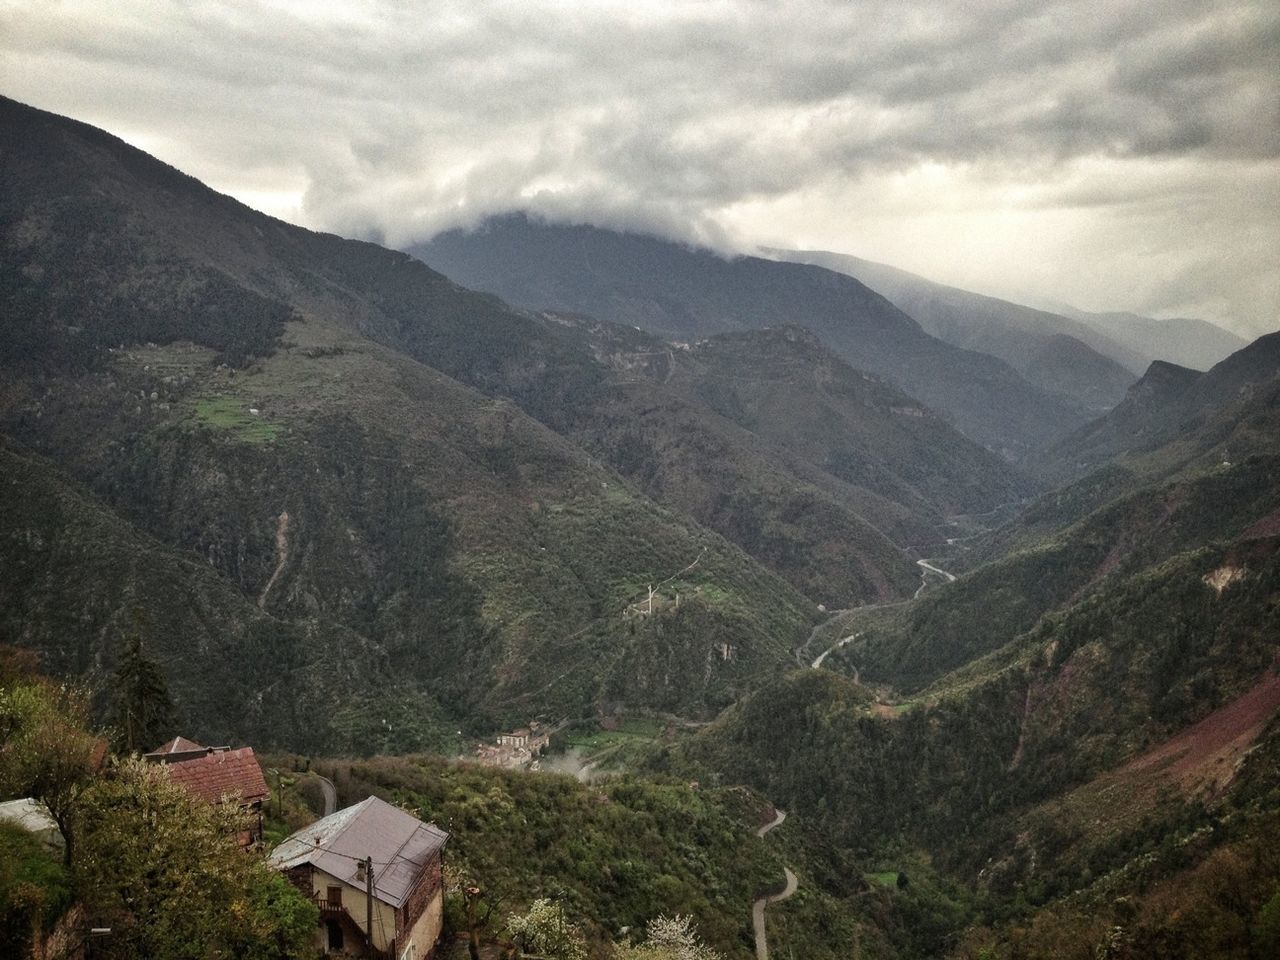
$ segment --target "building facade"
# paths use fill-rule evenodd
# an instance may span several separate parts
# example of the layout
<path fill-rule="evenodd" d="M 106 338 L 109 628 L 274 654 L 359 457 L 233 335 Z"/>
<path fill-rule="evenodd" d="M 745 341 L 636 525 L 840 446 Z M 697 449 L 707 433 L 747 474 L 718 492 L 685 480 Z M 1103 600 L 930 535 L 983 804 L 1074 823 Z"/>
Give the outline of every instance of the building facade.
<path fill-rule="evenodd" d="M 320 924 L 315 945 L 326 955 L 364 955 L 371 944 L 374 955 L 391 960 L 428 960 L 433 957 L 443 926 L 443 853 L 449 834 L 373 796 L 358 804 L 338 811 L 291 835 L 271 855 L 269 861 L 320 908 Z"/>

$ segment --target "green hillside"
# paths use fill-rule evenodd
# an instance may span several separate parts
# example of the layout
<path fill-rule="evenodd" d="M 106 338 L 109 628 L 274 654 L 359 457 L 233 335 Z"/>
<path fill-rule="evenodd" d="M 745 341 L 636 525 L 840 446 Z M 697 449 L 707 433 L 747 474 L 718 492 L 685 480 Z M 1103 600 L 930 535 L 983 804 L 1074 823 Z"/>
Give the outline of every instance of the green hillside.
<path fill-rule="evenodd" d="M 3 237 L 6 354 L 0 430 L 80 483 L 83 495 L 166 547 L 202 563 L 247 604 L 301 631 L 350 631 L 453 718 L 479 727 L 590 711 L 605 702 L 712 715 L 780 666 L 809 631 L 818 603 L 841 605 L 905 595 L 916 579 L 908 547 L 939 538 L 948 511 L 974 509 L 1030 489 L 1027 481 L 935 419 L 894 414 L 912 402 L 806 346 L 784 397 L 706 396 L 699 383 L 755 363 L 761 346 L 703 351 L 667 383 L 630 379 L 591 340 L 462 288 L 401 253 L 299 229 L 257 214 L 98 130 L 4 101 Z M 71 578 L 48 588 L 64 604 L 87 602 Z M 203 664 L 174 655 L 163 666 L 194 678 Z M 107 660 L 114 638 L 107 629 L 86 643 Z M 754 428 L 725 404 L 761 405 Z M 374 681 L 352 679 L 353 703 Z M 810 398 L 813 376 L 832 386 Z M 200 715 L 222 730 L 237 721 Z"/>

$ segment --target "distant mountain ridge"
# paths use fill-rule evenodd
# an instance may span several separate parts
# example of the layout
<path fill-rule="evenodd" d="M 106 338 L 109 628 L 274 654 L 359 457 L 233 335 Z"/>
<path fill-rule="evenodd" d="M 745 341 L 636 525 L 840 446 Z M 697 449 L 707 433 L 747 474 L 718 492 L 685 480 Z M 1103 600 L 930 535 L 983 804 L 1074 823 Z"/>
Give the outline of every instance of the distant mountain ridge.
<path fill-rule="evenodd" d="M 1089 325 L 1138 355 L 1153 361 L 1158 359 L 1203 371 L 1208 369 L 1248 343 L 1247 339 L 1207 321 L 1191 318 L 1156 319 L 1122 311 L 1100 313 L 1083 311 L 1069 305 L 1062 305 L 1059 312 Z"/>
<path fill-rule="evenodd" d="M 1078 478 L 1113 461 L 1139 461 L 1176 438 L 1183 437 L 1159 461 L 1169 460 L 1169 453 L 1178 449 L 1180 459 L 1163 468 L 1205 457 L 1228 459 L 1254 452 L 1256 441 L 1230 442 L 1237 418 L 1261 415 L 1260 400 L 1280 383 L 1280 331 L 1257 339 L 1203 373 L 1166 362 L 1155 361 L 1141 380 L 1131 387 L 1125 400 L 1111 411 L 1033 458 L 1032 468 L 1042 477 L 1060 482 Z"/>
<path fill-rule="evenodd" d="M 792 262 L 816 264 L 853 276 L 890 299 L 933 334 L 956 345 L 985 351 L 1004 359 L 1034 382 L 1069 394 L 1095 407 L 1112 405 L 1122 398 L 1125 387 L 1157 359 L 1205 371 L 1249 341 L 1206 321 L 1189 319 L 1158 320 L 1124 312 L 1090 313 L 1064 305 L 1043 309 L 948 286 L 890 265 L 827 251 L 768 249 L 768 255 Z M 1068 337 L 1114 363 L 1109 365 L 1075 347 L 1075 357 L 1056 357 L 1048 344 L 1053 337 Z M 1132 376 L 1126 378 L 1113 364 L 1123 366 Z"/>
<path fill-rule="evenodd" d="M 408 249 L 410 253 L 468 285 L 486 289 L 524 307 L 579 313 L 637 327 L 673 341 L 694 341 L 719 332 L 791 325 L 809 328 L 850 365 L 884 377 L 961 428 L 968 436 L 1014 460 L 1070 431 L 1088 419 L 1084 406 L 1031 385 L 1004 362 L 986 354 L 959 349 L 930 335 L 889 301 L 852 278 L 821 268 L 749 257 L 730 258 L 648 236 L 621 233 L 588 226 L 557 226 L 514 214 L 491 219 L 472 232 L 450 231 Z"/>
<path fill-rule="evenodd" d="M 1141 357 L 1081 322 L 935 282 L 894 267 L 846 255 L 822 251 L 768 249 L 766 253 L 781 260 L 818 265 L 852 276 L 879 292 L 919 322 L 928 332 L 954 345 L 991 354 L 1004 360 L 1031 382 L 1045 390 L 1066 395 L 1096 411 L 1108 408 L 1123 399 L 1124 391 L 1146 364 Z"/>

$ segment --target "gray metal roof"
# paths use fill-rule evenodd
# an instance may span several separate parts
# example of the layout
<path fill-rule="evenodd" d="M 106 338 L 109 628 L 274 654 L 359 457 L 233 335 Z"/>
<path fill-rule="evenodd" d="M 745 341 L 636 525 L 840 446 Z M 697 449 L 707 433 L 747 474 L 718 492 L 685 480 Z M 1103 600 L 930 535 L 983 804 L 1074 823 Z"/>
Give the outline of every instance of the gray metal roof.
<path fill-rule="evenodd" d="M 447 833 L 372 795 L 360 803 L 338 811 L 292 834 L 272 852 L 268 862 L 281 871 L 307 863 L 362 890 L 365 880 L 356 878 L 359 863 L 369 856 L 373 859 L 374 897 L 398 909 L 403 905 L 421 871 L 433 855 L 443 848 L 448 838 Z"/>

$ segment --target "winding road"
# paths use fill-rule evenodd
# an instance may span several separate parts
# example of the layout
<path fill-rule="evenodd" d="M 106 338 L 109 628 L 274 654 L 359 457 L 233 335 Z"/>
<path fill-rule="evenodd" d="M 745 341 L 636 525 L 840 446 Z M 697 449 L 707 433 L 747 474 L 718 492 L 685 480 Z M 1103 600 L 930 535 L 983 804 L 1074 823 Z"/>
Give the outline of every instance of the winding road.
<path fill-rule="evenodd" d="M 814 659 L 811 665 L 812 669 L 819 669 L 826 658 L 832 653 L 863 635 L 859 632 L 845 637 L 839 640 L 833 645 Z"/>
<path fill-rule="evenodd" d="M 941 576 L 948 582 L 953 582 L 957 579 L 956 576 L 940 568 L 935 566 L 928 560 L 921 559 L 916 561 L 917 565 L 922 568 L 921 579 L 921 584 L 912 598 L 914 599 L 918 598 L 928 585 L 928 576 L 930 572 Z"/>
<path fill-rule="evenodd" d="M 752 920 L 755 938 L 757 960 L 768 960 L 768 951 L 765 922 L 765 909 L 768 905 L 786 900 L 794 894 L 798 886 L 797 878 L 790 868 L 784 866 L 785 886 L 781 892 L 759 898 L 752 904 Z M 757 830 L 757 837 L 763 837 L 786 819 L 786 811 L 777 809 L 773 820 Z"/>

